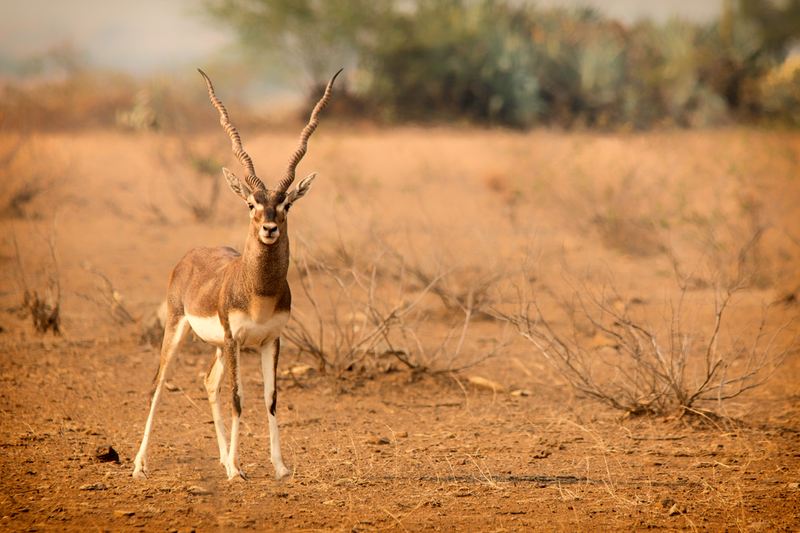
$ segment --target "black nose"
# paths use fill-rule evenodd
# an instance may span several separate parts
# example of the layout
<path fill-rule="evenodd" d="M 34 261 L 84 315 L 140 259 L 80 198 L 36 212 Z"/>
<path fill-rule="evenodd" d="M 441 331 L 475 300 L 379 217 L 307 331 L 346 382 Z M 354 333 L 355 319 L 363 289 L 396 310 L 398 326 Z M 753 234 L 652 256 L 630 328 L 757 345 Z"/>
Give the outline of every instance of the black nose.
<path fill-rule="evenodd" d="M 273 234 L 277 233 L 279 229 L 277 225 L 275 224 L 270 224 L 268 225 L 264 225 L 263 228 L 266 231 L 267 235 L 271 237 Z"/>

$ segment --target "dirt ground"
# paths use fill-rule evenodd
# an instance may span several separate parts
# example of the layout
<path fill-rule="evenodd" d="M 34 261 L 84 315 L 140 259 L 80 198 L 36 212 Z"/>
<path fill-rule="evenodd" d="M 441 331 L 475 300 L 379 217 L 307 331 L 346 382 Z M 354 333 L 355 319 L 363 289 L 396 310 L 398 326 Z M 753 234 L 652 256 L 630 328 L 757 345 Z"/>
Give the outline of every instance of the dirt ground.
<path fill-rule="evenodd" d="M 29 136 L 4 169 L 0 296 L 0 527 L 4 530 L 334 530 L 463 531 L 690 529 L 772 531 L 800 530 L 800 354 L 792 349 L 766 385 L 724 403 L 703 406 L 724 416 L 628 416 L 575 392 L 533 347 L 503 323 L 477 317 L 459 343 L 461 316 L 429 294 L 420 305 L 417 342 L 428 372 L 412 372 L 393 358 L 323 373 L 313 370 L 295 378 L 284 372 L 295 365 L 316 362 L 287 342 L 281 358 L 278 409 L 284 456 L 294 474 L 282 481 L 273 480 L 258 356 L 243 354 L 244 412 L 240 462 L 250 479 L 228 482 L 220 464 L 202 379 L 213 349 L 192 342 L 178 357 L 156 420 L 146 481 L 130 478 L 145 419 L 158 351 L 141 340 L 143 326 L 161 302 L 169 269 L 194 245 L 242 245 L 248 215 L 238 199 L 224 189 L 211 216 L 199 222 L 187 206 L 214 187 L 171 159 L 178 141 L 161 135 L 92 131 Z M 390 245 L 410 263 L 446 270 L 451 288 L 469 289 L 477 278 L 513 278 L 524 265 L 533 265 L 530 283 L 563 289 L 566 270 L 593 288 L 613 279 L 616 289 L 657 316 L 674 292 L 674 261 L 697 280 L 686 303 L 687 315 L 701 326 L 715 294 L 703 280 L 738 263 L 736 253 L 759 227 L 761 234 L 746 262 L 753 272 L 724 333 L 745 336 L 766 305 L 773 325 L 796 318 L 800 291 L 800 134 L 739 129 L 606 134 L 445 129 L 349 129 L 342 125 L 320 128 L 298 173 L 320 172 L 312 192 L 292 209 L 290 233 L 294 252 L 364 267 L 391 262 L 381 243 Z M 37 334 L 20 309 L 24 285 L 43 294 L 54 271 L 60 284 L 62 335 Z M 270 184 L 294 146 L 296 131 L 242 134 L 261 176 Z M 190 138 L 191 147 L 234 168 L 223 135 L 210 132 Z M 300 316 L 311 310 L 299 295 L 300 275 L 295 264 L 289 274 Z M 379 278 L 380 294 L 389 299 L 397 285 L 389 275 Z M 97 449 L 113 446 L 120 463 L 98 460 Z M 502 384 L 496 391 L 471 385 L 474 375 Z M 42 184 L 30 198 L 20 202 L 18 192 L 28 184 Z M 510 305 L 511 292 L 499 287 L 496 305 Z M 2 149 L 17 146 L 17 135 L 0 135 Z M 419 294 L 420 288 L 408 286 L 399 295 Z M 459 373 L 448 368 L 478 362 Z M 53 237 L 55 262 L 46 244 Z M 502 341 L 492 358 L 480 361 Z"/>

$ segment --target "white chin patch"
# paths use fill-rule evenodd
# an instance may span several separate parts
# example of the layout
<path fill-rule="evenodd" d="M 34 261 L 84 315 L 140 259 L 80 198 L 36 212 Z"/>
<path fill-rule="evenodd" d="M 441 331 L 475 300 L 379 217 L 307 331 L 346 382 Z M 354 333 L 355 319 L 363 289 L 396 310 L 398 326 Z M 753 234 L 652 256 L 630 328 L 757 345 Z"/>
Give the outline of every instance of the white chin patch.
<path fill-rule="evenodd" d="M 266 232 L 260 230 L 259 235 L 259 239 L 263 244 L 267 245 L 271 245 L 275 243 L 278 239 L 280 235 L 279 233 L 274 233 L 269 237 Z"/>

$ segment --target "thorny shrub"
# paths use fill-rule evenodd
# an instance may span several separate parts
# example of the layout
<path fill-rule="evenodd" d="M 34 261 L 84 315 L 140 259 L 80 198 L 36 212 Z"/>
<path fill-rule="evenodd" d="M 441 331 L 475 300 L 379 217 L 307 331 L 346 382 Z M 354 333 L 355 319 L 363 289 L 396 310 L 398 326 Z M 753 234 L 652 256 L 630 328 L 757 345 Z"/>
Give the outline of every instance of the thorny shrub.
<path fill-rule="evenodd" d="M 568 383 L 581 393 L 630 414 L 659 414 L 698 412 L 699 404 L 729 400 L 763 384 L 795 346 L 796 338 L 788 338 L 791 321 L 776 326 L 769 318 L 769 305 L 763 308 L 758 324 L 744 326 L 735 319 L 734 303 L 747 287 L 746 279 L 740 278 L 730 285 L 718 284 L 713 290 L 713 308 L 702 310 L 698 319 L 689 310 L 688 297 L 690 286 L 678 279 L 678 297 L 667 302 L 668 312 L 662 321 L 654 326 L 648 319 L 639 299 L 622 297 L 613 285 L 594 290 L 582 284 L 572 287 L 571 295 L 566 298 L 547 288 L 537 292 L 522 289 L 518 291 L 518 309 L 513 312 L 494 311 L 497 317 L 514 325 L 521 336 L 533 345 Z"/>
<path fill-rule="evenodd" d="M 386 371 L 394 368 L 392 360 L 413 372 L 454 372 L 470 367 L 492 356 L 503 343 L 495 343 L 494 349 L 477 358 L 462 358 L 462 352 L 471 322 L 483 311 L 478 305 L 483 291 L 481 287 L 451 292 L 450 286 L 444 283 L 445 273 L 429 275 L 418 267 L 407 266 L 383 254 L 364 267 L 334 259 L 327 261 L 314 256 L 302 244 L 294 260 L 299 271 L 302 296 L 296 296 L 291 321 L 283 333 L 286 340 L 297 347 L 301 354 L 309 354 L 320 369 L 340 374 L 344 371 L 377 367 Z M 430 294 L 459 310 L 460 319 L 452 323 L 443 339 L 435 346 L 421 340 L 420 330 L 424 329 L 428 313 L 425 302 Z"/>

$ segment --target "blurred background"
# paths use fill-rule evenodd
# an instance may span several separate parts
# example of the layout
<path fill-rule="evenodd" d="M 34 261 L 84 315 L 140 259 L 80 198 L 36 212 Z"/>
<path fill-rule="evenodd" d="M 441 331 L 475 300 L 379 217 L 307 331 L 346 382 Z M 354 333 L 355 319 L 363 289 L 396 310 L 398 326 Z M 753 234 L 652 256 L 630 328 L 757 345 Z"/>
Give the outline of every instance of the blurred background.
<path fill-rule="evenodd" d="M 453 0 L 359 0 L 328 2 L 309 0 L 180 0 L 169 2 L 80 0 L 65 2 L 3 0 L 0 5 L 0 119 L 4 128 L 55 128 L 110 125 L 138 129 L 167 129 L 197 125 L 193 106 L 206 97 L 197 88 L 196 66 L 203 66 L 218 80 L 224 79 L 228 97 L 253 107 L 252 121 L 281 121 L 294 116 L 290 111 L 316 97 L 327 78 L 341 66 L 347 67 L 338 112 L 384 123 L 428 123 L 457 122 L 510 127 L 610 128 L 703 127 L 734 123 L 800 125 L 800 0 L 677 0 L 658 2 L 581 0 L 503 1 Z"/>

